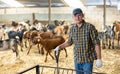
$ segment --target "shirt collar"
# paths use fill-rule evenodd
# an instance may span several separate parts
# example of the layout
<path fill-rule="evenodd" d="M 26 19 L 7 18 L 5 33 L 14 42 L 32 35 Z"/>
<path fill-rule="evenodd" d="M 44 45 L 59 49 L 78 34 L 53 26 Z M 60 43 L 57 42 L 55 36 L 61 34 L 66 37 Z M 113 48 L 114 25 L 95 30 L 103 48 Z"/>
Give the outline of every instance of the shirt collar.
<path fill-rule="evenodd" d="M 85 23 L 85 20 L 82 20 L 82 24 L 81 28 L 84 24 L 85 26 L 86 21 Z M 76 23 L 75 22 L 74 27 L 78 27 Z"/>

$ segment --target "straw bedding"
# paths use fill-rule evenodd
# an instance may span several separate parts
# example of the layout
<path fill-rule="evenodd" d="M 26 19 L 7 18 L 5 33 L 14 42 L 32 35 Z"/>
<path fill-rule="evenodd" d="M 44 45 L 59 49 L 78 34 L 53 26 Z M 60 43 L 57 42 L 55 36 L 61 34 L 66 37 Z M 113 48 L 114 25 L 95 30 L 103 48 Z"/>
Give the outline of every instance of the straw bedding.
<path fill-rule="evenodd" d="M 26 48 L 25 47 L 23 52 L 20 51 L 20 59 L 16 59 L 15 55 L 16 54 L 11 51 L 13 50 L 0 51 L 0 74 L 16 74 L 18 72 L 33 66 L 38 64 L 40 65 L 49 66 L 56 67 L 57 65 L 55 60 L 51 60 L 53 59 L 49 56 L 48 55 L 48 60 L 49 61 L 45 62 L 44 63 L 45 55 L 42 55 L 38 53 L 37 46 L 33 46 L 30 53 L 28 54 L 30 55 L 27 55 L 27 51 L 28 49 Z M 93 71 L 96 72 L 102 73 L 113 74 L 120 74 L 120 49 L 107 49 L 103 50 L 102 48 L 102 53 L 103 67 L 101 68 L 96 68 L 95 64 L 94 63 L 94 67 Z M 68 56 L 66 59 L 65 54 L 64 50 L 63 52 L 62 50 L 60 56 L 59 61 L 59 67 L 66 68 L 70 68 L 74 69 L 73 56 L 73 46 L 69 46 L 71 47 L 67 47 Z M 48 69 L 44 69 L 44 74 L 53 74 L 52 70 Z M 35 69 L 32 70 L 24 74 L 35 74 Z M 54 55 L 53 51 L 52 54 L 53 55 Z"/>

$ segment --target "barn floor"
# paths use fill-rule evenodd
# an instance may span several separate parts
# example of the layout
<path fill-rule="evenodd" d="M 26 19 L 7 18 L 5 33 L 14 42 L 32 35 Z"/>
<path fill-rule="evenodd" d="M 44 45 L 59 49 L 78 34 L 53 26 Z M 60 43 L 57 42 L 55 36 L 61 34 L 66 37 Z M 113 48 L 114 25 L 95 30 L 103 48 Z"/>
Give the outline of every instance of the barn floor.
<path fill-rule="evenodd" d="M 43 55 L 39 54 L 36 46 L 33 46 L 28 56 L 27 54 L 27 50 L 25 47 L 23 52 L 20 52 L 20 59 L 16 59 L 15 55 L 16 54 L 11 51 L 13 50 L 0 51 L 0 74 L 16 74 L 18 72 L 33 66 L 38 64 L 40 65 L 51 66 L 56 67 L 57 65 L 54 59 L 53 61 L 52 59 L 49 55 L 48 58 L 48 59 L 46 63 L 44 62 L 45 56 L 46 55 Z M 109 49 L 104 49 L 103 51 L 102 49 L 102 53 L 103 67 L 101 68 L 96 68 L 94 63 L 94 70 L 92 71 L 100 73 L 115 74 L 120 74 L 120 49 L 111 49 L 107 50 Z M 72 68 L 72 69 L 74 68 L 73 61 L 73 49 L 72 51 L 73 46 L 69 46 L 71 47 L 67 47 L 68 55 L 68 56 L 66 59 L 64 51 L 61 51 L 61 54 L 59 60 L 59 67 L 66 68 Z M 35 69 L 32 70 L 24 74 L 35 74 Z M 50 71 L 46 69 L 44 74 L 52 74 L 54 73 L 50 73 Z M 52 54 L 53 56 L 53 53 Z"/>

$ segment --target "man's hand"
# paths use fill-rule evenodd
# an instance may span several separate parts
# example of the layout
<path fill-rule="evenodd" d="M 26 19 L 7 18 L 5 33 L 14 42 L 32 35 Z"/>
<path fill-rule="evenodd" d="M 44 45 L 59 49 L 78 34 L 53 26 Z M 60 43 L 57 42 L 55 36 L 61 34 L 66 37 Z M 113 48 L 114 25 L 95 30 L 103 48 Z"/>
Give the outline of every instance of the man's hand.
<path fill-rule="evenodd" d="M 58 54 L 60 50 L 60 47 L 58 46 L 54 49 L 55 55 L 59 55 Z"/>
<path fill-rule="evenodd" d="M 100 68 L 101 66 L 102 68 L 102 60 L 101 59 L 97 59 L 96 62 L 96 67 Z"/>

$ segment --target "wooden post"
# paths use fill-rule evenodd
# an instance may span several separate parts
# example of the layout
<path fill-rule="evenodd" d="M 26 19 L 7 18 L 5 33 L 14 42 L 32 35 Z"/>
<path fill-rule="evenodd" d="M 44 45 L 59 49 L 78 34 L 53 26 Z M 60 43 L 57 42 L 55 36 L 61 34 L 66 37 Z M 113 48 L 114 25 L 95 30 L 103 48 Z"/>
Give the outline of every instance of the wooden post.
<path fill-rule="evenodd" d="M 104 30 L 105 29 L 106 21 L 106 0 L 104 0 L 104 4 L 103 15 L 103 19 L 104 17 L 103 21 L 103 25 L 102 29 Z"/>
<path fill-rule="evenodd" d="M 48 16 L 48 24 L 52 23 L 51 22 L 51 0 L 48 0 L 49 5 L 48 9 L 49 7 L 48 11 L 49 9 Z"/>
<path fill-rule="evenodd" d="M 35 13 L 32 13 L 32 21 L 36 20 L 35 19 Z"/>

